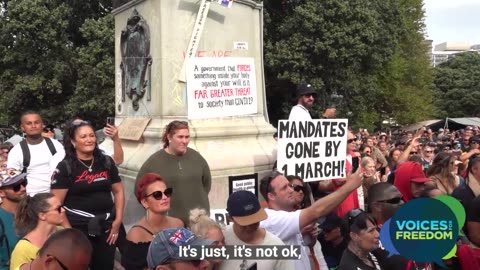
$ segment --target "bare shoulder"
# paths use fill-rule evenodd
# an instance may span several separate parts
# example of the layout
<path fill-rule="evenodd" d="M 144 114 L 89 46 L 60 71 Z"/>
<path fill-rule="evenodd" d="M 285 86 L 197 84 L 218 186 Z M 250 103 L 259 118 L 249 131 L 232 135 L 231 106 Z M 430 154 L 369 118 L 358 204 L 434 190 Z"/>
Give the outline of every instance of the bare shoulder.
<path fill-rule="evenodd" d="M 174 217 L 168 217 L 168 225 L 172 227 L 173 228 L 184 227 L 185 225 L 182 220 L 179 219 Z"/>

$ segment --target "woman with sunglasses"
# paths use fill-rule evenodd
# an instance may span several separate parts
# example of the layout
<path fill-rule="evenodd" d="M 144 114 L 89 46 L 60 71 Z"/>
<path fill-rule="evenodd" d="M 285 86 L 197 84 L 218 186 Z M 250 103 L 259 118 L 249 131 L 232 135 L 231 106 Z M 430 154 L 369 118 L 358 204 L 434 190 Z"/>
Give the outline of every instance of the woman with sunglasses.
<path fill-rule="evenodd" d="M 113 269 L 116 245 L 120 226 L 122 221 L 125 201 L 124 194 L 124 188 L 116 166 L 111 157 L 104 155 L 98 146 L 94 129 L 88 122 L 73 122 L 68 131 L 68 140 L 64 141 L 66 155 L 63 161 L 59 163 L 52 176 L 51 191 L 64 205 L 69 222 L 73 228 L 79 229 L 88 236 L 93 247 L 93 253 L 90 268 L 91 270 L 104 269 Z"/>
<path fill-rule="evenodd" d="M 146 259 L 150 243 L 155 235 L 160 231 L 169 228 L 174 228 L 183 227 L 184 223 L 180 219 L 167 216 L 167 213 L 170 209 L 170 200 L 173 192 L 173 188 L 168 188 L 164 180 L 160 175 L 152 173 L 147 173 L 136 182 L 135 193 L 137 200 L 145 210 L 145 214 L 129 231 L 127 235 L 127 242 L 125 247 L 125 251 L 122 255 L 122 266 L 127 270 L 135 270 L 148 268 Z"/>
<path fill-rule="evenodd" d="M 41 248 L 50 235 L 57 231 L 59 227 L 63 222 L 64 216 L 63 214 L 64 210 L 59 200 L 50 193 L 39 193 L 32 197 L 27 196 L 20 201 L 15 219 L 15 229 L 19 235 L 25 235 L 16 245 L 12 253 L 10 267 L 10 269 L 15 269 L 21 265 L 29 263 L 36 258 L 38 250 Z"/>
<path fill-rule="evenodd" d="M 154 173 L 162 175 L 167 185 L 177 191 L 171 202 L 172 207 L 168 214 L 173 217 L 179 218 L 186 224 L 188 224 L 189 211 L 197 207 L 209 211 L 210 207 L 208 197 L 211 187 L 211 175 L 209 166 L 205 159 L 196 151 L 188 147 L 190 140 L 190 136 L 188 123 L 183 121 L 172 121 L 165 127 L 165 131 L 162 138 L 164 144 L 162 149 L 148 158 L 142 166 L 137 176 L 137 180 L 147 173 Z"/>
<path fill-rule="evenodd" d="M 344 238 L 348 243 L 347 249 L 343 253 L 338 269 L 339 270 L 354 270 L 358 269 L 367 270 L 379 270 L 386 269 L 381 266 L 385 258 L 376 258 L 371 252 L 379 248 L 380 240 L 375 219 L 367 213 L 360 209 L 354 209 L 350 211 L 343 217 L 341 230 Z"/>

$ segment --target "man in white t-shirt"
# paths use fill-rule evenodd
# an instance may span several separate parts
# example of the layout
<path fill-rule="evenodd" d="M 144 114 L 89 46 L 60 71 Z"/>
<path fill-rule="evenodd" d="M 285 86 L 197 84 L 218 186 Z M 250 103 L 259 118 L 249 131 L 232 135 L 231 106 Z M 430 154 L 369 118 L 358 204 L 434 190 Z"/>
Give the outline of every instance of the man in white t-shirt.
<path fill-rule="evenodd" d="M 300 84 L 297 88 L 296 92 L 297 101 L 297 105 L 293 106 L 289 115 L 289 120 L 312 120 L 309 110 L 313 107 L 314 100 L 317 93 L 310 84 Z"/>
<path fill-rule="evenodd" d="M 273 172 L 271 176 L 266 177 L 261 180 L 260 191 L 267 202 L 269 207 L 265 209 L 268 218 L 260 223 L 260 227 L 264 228 L 277 236 L 287 245 L 302 245 L 303 241 L 302 230 L 313 223 L 321 217 L 326 215 L 334 209 L 354 190 L 362 184 L 363 176 L 363 171 L 360 169 L 348 176 L 344 185 L 337 190 L 326 196 L 316 201 L 309 207 L 300 210 L 294 211 L 295 199 L 293 192 L 292 186 L 284 175 L 278 172 Z M 296 270 L 307 270 L 311 269 L 310 261 L 305 249 L 303 247 L 301 260 L 294 261 Z"/>
<path fill-rule="evenodd" d="M 231 194 L 228 199 L 227 204 L 227 212 L 234 222 L 224 230 L 225 245 L 285 245 L 280 239 L 271 233 L 259 227 L 259 223 L 267 218 L 265 210 L 261 207 L 257 197 L 251 191 L 241 190 Z M 227 270 L 246 269 L 255 263 L 258 265 L 256 269 L 269 270 L 274 270 L 279 269 L 286 270 L 295 269 L 292 260 L 278 259 L 273 258 L 268 260 L 256 260 L 252 259 L 238 260 L 224 260 L 220 266 L 220 270 Z"/>
<path fill-rule="evenodd" d="M 43 122 L 41 116 L 37 113 L 33 111 L 28 111 L 22 114 L 20 127 L 25 134 L 25 140 L 27 144 L 30 155 L 30 161 L 26 170 L 28 182 L 27 190 L 27 194 L 32 196 L 38 193 L 50 192 L 51 175 L 60 161 L 65 157 L 65 151 L 63 145 L 54 139 L 50 139 L 55 149 L 55 154 L 53 155 L 46 141 L 42 136 L 43 126 Z M 7 164 L 7 168 L 13 168 L 22 171 L 24 168 L 24 158 L 21 143 L 19 143 L 13 147 L 9 153 Z"/>

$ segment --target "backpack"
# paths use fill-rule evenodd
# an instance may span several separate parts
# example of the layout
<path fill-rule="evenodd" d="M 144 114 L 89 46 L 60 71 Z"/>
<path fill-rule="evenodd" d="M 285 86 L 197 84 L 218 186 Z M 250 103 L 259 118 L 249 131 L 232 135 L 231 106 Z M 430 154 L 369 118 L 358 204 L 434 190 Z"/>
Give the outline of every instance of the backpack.
<path fill-rule="evenodd" d="M 20 142 L 21 150 L 22 148 L 23 160 L 23 168 L 22 173 L 26 173 L 27 171 L 27 167 L 29 166 L 31 157 L 27 142 L 25 141 L 27 140 L 23 140 Z M 52 156 L 56 154 L 56 149 L 51 139 L 49 138 L 44 138 L 50 151 L 52 155 Z"/>
<path fill-rule="evenodd" d="M 4 243 L 6 248 L 7 254 L 7 263 L 6 261 L 7 266 L 10 265 L 10 261 L 11 253 L 12 251 L 7 237 L 5 233 L 5 227 L 2 219 L 0 217 L 0 227 L 1 231 L 0 236 L 0 247 L 3 247 Z"/>

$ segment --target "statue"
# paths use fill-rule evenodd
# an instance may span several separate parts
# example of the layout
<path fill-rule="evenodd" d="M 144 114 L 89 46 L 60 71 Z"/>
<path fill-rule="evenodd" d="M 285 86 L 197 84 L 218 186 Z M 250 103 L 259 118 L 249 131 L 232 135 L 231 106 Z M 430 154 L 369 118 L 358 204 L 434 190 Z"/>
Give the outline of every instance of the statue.
<path fill-rule="evenodd" d="M 139 101 L 147 92 L 147 101 L 151 99 L 150 89 L 151 81 L 151 69 L 152 59 L 150 55 L 150 37 L 149 28 L 145 20 L 141 17 L 136 9 L 135 9 L 127 22 L 127 26 L 121 33 L 120 45 L 122 61 L 120 66 L 122 73 L 122 102 L 125 102 L 125 94 L 132 100 L 133 109 L 138 112 L 139 106 Z"/>

